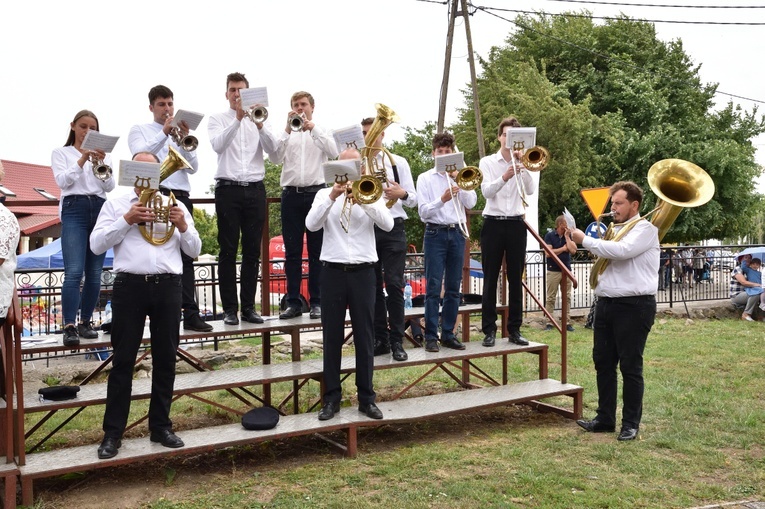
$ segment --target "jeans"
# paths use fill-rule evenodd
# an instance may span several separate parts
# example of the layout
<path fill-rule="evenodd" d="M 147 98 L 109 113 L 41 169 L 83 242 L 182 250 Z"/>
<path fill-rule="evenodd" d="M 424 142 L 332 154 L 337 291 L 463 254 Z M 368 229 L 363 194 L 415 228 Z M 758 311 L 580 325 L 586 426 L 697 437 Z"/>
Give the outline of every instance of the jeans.
<path fill-rule="evenodd" d="M 285 274 L 287 282 L 287 291 L 286 298 L 287 306 L 301 309 L 300 291 L 303 269 L 303 238 L 305 233 L 307 242 L 308 260 L 308 288 L 311 306 L 317 306 L 321 305 L 320 290 L 320 276 L 322 268 L 319 258 L 321 253 L 323 238 L 323 229 L 313 232 L 306 230 L 305 220 L 315 198 L 317 192 L 297 192 L 294 188 L 282 190 L 281 203 L 282 232 L 285 251 Z"/>
<path fill-rule="evenodd" d="M 218 230 L 218 239 L 220 248 L 218 265 L 221 301 L 225 313 L 236 313 L 238 309 L 236 290 L 236 261 L 241 231 L 242 260 L 240 278 L 240 297 L 242 310 L 253 310 L 254 306 L 260 257 L 260 249 L 265 218 L 266 197 L 264 183 L 260 181 L 245 187 L 239 186 L 220 186 L 215 189 L 215 202 Z"/>
<path fill-rule="evenodd" d="M 438 338 L 439 298 L 443 281 L 444 289 L 442 316 L 442 340 L 454 337 L 454 329 L 456 322 L 460 300 L 460 290 L 465 244 L 465 239 L 457 228 L 432 228 L 426 227 L 424 235 L 424 250 L 426 287 L 425 310 L 425 339 L 430 341 Z"/>
<path fill-rule="evenodd" d="M 105 254 L 95 255 L 90 248 L 89 236 L 94 227 L 100 211 L 105 200 L 97 196 L 89 195 L 70 195 L 63 198 L 61 212 L 62 229 L 61 240 L 64 269 L 64 281 L 62 287 L 62 312 L 64 325 L 76 323 L 78 308 L 80 312 L 80 321 L 86 323 L 91 321 L 94 309 L 98 301 Z M 84 274 L 84 282 L 80 290 Z"/>

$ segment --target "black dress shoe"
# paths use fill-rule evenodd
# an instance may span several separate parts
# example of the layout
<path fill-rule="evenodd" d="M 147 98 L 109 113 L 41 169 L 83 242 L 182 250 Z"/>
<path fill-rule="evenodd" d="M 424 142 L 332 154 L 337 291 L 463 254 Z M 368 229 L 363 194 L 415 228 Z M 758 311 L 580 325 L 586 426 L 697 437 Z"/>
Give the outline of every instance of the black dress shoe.
<path fill-rule="evenodd" d="M 180 448 L 185 445 L 183 441 L 176 435 L 172 431 L 168 430 L 159 430 L 157 431 L 152 431 L 150 437 L 150 442 L 160 443 L 162 446 L 170 448 Z"/>
<path fill-rule="evenodd" d="M 634 428 L 626 426 L 622 426 L 621 430 L 617 438 L 618 441 L 627 441 L 636 439 L 638 432 L 638 428 Z"/>
<path fill-rule="evenodd" d="M 369 418 L 376 419 L 382 419 L 383 415 L 382 411 L 373 403 L 366 405 L 359 405 L 358 410 L 362 413 L 366 414 Z"/>
<path fill-rule="evenodd" d="M 321 307 L 319 306 L 311 306 L 310 312 L 309 315 L 310 319 L 320 319 L 321 317 Z"/>
<path fill-rule="evenodd" d="M 596 419 L 588 420 L 580 419 L 575 422 L 586 431 L 595 433 L 608 432 L 615 432 L 615 425 L 607 425 Z"/>
<path fill-rule="evenodd" d="M 391 352 L 391 348 L 389 343 L 376 340 L 374 346 L 373 355 L 376 356 L 389 354 Z"/>
<path fill-rule="evenodd" d="M 425 344 L 425 350 L 429 352 L 439 352 L 440 348 L 437 340 L 435 339 L 426 339 Z"/>
<path fill-rule="evenodd" d="M 408 355 L 404 349 L 401 343 L 391 343 L 392 358 L 396 361 L 405 361 L 408 359 Z"/>
<path fill-rule="evenodd" d="M 424 341 L 424 336 L 422 334 L 418 334 L 414 336 L 413 337 L 413 341 L 417 347 L 421 347 L 424 346 L 425 340 Z"/>
<path fill-rule="evenodd" d="M 483 338 L 482 346 L 487 347 L 494 347 L 495 345 L 495 335 L 492 333 L 487 333 L 489 334 L 486 334 L 484 340 Z"/>
<path fill-rule="evenodd" d="M 441 340 L 441 345 L 448 348 L 458 350 L 465 350 L 466 346 L 455 337 L 444 339 Z"/>
<path fill-rule="evenodd" d="M 302 310 L 297 307 L 289 307 L 279 315 L 279 319 L 289 319 L 297 317 L 302 315 Z"/>
<path fill-rule="evenodd" d="M 202 320 L 200 316 L 196 313 L 184 318 L 183 326 L 184 330 L 191 330 L 201 332 L 209 332 L 213 330 L 212 325 Z"/>
<path fill-rule="evenodd" d="M 526 346 L 529 345 L 528 340 L 521 335 L 519 331 L 511 331 L 509 334 L 509 342 L 522 346 Z"/>
<path fill-rule="evenodd" d="M 235 311 L 230 313 L 225 313 L 224 320 L 224 324 L 229 325 L 237 325 L 239 324 L 239 320 Z"/>
<path fill-rule="evenodd" d="M 322 407 L 318 414 L 318 419 L 323 421 L 328 420 L 334 417 L 334 415 L 340 411 L 340 407 L 339 403 L 325 403 Z"/>
<path fill-rule="evenodd" d="M 252 309 L 243 309 L 241 315 L 242 320 L 251 323 L 260 324 L 264 323 L 264 319 L 256 312 Z"/>
<path fill-rule="evenodd" d="M 114 438 L 110 438 L 106 437 L 108 438 L 104 438 L 101 444 L 98 449 L 98 459 L 106 459 L 111 458 L 117 455 L 118 451 L 121 446 L 121 440 Z"/>
<path fill-rule="evenodd" d="M 79 337 L 86 339 L 98 339 L 98 333 L 93 327 L 92 322 L 88 322 L 86 323 L 82 323 L 78 324 L 77 330 Z"/>
<path fill-rule="evenodd" d="M 80 344 L 80 341 L 77 329 L 73 324 L 69 324 L 71 325 L 66 326 L 63 333 L 63 342 L 64 346 L 76 346 Z"/>

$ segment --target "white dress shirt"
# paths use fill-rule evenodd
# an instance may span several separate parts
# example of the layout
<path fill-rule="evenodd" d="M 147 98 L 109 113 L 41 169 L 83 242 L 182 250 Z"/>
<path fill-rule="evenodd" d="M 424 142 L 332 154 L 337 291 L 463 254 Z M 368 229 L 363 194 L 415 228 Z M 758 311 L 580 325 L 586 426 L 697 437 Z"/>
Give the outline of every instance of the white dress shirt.
<path fill-rule="evenodd" d="M 417 192 L 410 168 L 406 159 L 395 154 L 391 154 L 396 165 L 401 187 L 406 191 L 408 195 L 405 200 L 398 199 L 390 209 L 393 218 L 408 218 L 407 213 L 404 211 L 403 206 L 411 208 L 417 206 L 418 200 Z M 378 152 L 375 157 L 378 165 L 384 167 L 386 171 L 386 175 L 389 182 L 395 182 L 393 171 L 388 157 L 381 152 Z"/>
<path fill-rule="evenodd" d="M 479 168 L 483 174 L 483 180 L 481 186 L 482 193 L 486 199 L 486 204 L 483 212 L 483 216 L 519 216 L 525 214 L 525 209 L 518 190 L 517 175 L 512 177 L 505 182 L 502 176 L 512 165 L 512 161 L 505 160 L 501 150 L 495 154 L 483 157 L 479 163 Z M 536 193 L 536 185 L 533 178 L 518 159 L 515 160 L 516 167 L 521 168 L 520 176 L 527 196 Z"/>
<path fill-rule="evenodd" d="M 609 264 L 603 273 L 599 276 L 598 285 L 594 291 L 597 296 L 616 298 L 656 294 L 658 283 L 657 273 L 659 268 L 660 248 L 657 228 L 647 220 L 641 220 L 619 241 L 596 239 L 585 235 L 582 246 L 594 254 L 610 260 Z M 622 227 L 615 226 L 614 233 L 618 232 Z"/>
<path fill-rule="evenodd" d="M 312 131 L 303 131 L 288 133 L 283 129 L 273 150 L 266 150 L 271 161 L 276 164 L 283 163 L 280 181 L 281 186 L 305 187 L 325 184 L 322 164 L 338 156 L 337 145 L 331 133 L 314 124 Z"/>
<path fill-rule="evenodd" d="M 394 225 L 394 221 L 382 198 L 371 204 L 355 204 L 351 206 L 351 216 L 347 234 L 341 225 L 340 216 L 343 208 L 345 197 L 341 195 L 334 202 L 330 198 L 330 192 L 333 188 L 326 188 L 317 192 L 311 208 L 306 218 L 305 224 L 307 229 L 314 232 L 323 228 L 323 242 L 320 260 L 327 262 L 347 264 L 373 263 L 378 261 L 374 229 L 374 225 L 385 231 L 391 231 Z"/>
<path fill-rule="evenodd" d="M 477 201 L 477 195 L 475 190 L 469 191 L 460 190 L 453 199 L 445 203 L 441 201 L 441 197 L 453 182 L 445 173 L 440 173 L 434 168 L 420 175 L 417 180 L 418 208 L 420 219 L 425 223 L 430 223 L 442 225 L 446 225 L 466 222 L 466 209 L 472 209 Z M 451 202 L 455 200 L 456 205 Z"/>
<path fill-rule="evenodd" d="M 54 149 L 51 158 L 51 166 L 55 180 L 61 191 L 61 197 L 72 195 L 94 195 L 106 199 L 106 193 L 114 189 L 116 184 L 114 175 L 105 181 L 96 178 L 93 173 L 91 161 L 87 160 L 82 168 L 78 165 L 78 161 L 83 154 L 72 145 Z M 107 153 L 103 163 L 111 167 L 111 156 Z"/>
<path fill-rule="evenodd" d="M 181 250 L 191 258 L 198 257 L 202 243 L 191 216 L 183 203 L 178 202 L 177 206 L 182 208 L 187 226 L 186 232 L 181 233 L 177 227 L 171 238 L 164 244 L 155 246 L 147 242 L 140 233 L 138 224 L 129 225 L 124 216 L 139 199 L 134 191 L 116 198 L 108 200 L 103 206 L 90 237 L 91 250 L 97 255 L 104 253 L 110 248 L 114 248 L 113 270 L 118 273 L 145 274 L 181 274 L 183 270 Z"/>
<path fill-rule="evenodd" d="M 164 124 L 153 122 L 149 124 L 136 125 L 131 128 L 128 138 L 129 149 L 133 155 L 139 152 L 150 152 L 156 155 L 161 163 L 166 159 L 169 152 L 168 146 L 172 146 L 191 164 L 191 168 L 186 168 L 175 172 L 161 183 L 161 187 L 173 190 L 191 191 L 188 175 L 198 172 L 198 159 L 195 151 L 188 151 L 181 149 L 169 135 L 163 133 Z"/>
<path fill-rule="evenodd" d="M 236 111 L 229 108 L 226 112 L 211 115 L 208 121 L 208 131 L 213 150 L 218 154 L 218 167 L 214 178 L 243 182 L 255 182 L 264 180 L 265 172 L 263 151 L 269 153 L 275 150 L 276 140 L 270 128 L 269 124 L 265 124 L 261 130 L 245 116 L 241 121 L 236 118 Z"/>

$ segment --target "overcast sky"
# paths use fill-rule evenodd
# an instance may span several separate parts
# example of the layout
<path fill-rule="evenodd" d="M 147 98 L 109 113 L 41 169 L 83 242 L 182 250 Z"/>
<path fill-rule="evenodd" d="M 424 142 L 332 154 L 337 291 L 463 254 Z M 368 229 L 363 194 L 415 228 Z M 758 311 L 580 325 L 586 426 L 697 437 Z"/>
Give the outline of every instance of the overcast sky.
<path fill-rule="evenodd" d="M 78 2 L 5 0 L 0 7 L 2 58 L 0 68 L 0 159 L 49 165 L 51 150 L 64 144 L 73 115 L 81 109 L 90 109 L 99 116 L 102 133 L 121 137 L 112 155 L 115 162 L 130 157 L 126 139 L 131 125 L 151 122 L 147 94 L 152 85 L 163 84 L 174 90 L 176 108 L 209 114 L 226 110 L 225 77 L 234 70 L 245 73 L 252 86 L 267 86 L 274 126 L 281 130 L 292 92 L 306 89 L 316 98 L 315 121 L 329 128 L 342 128 L 374 114 L 374 103 L 383 102 L 398 113 L 402 121 L 386 130 L 386 141 L 403 139 L 403 125 L 418 128 L 437 119 L 447 25 L 447 5 L 413 0 L 327 0 L 320 2 L 303 0 L 202 2 L 110 1 L 82 0 Z M 759 59 L 765 52 L 762 26 L 656 23 L 661 40 L 682 39 L 685 50 L 700 67 L 702 81 L 719 83 L 719 91 L 752 99 L 765 100 Z M 765 22 L 765 9 L 719 9 L 643 7 L 554 0 L 481 0 L 475 5 L 552 13 L 588 8 L 594 16 L 613 16 L 623 12 L 631 17 L 649 20 L 681 20 L 701 22 Z M 463 105 L 462 91 L 469 79 L 464 25 L 456 25 L 446 123 L 456 121 L 456 109 Z M 501 45 L 516 26 L 505 20 L 478 10 L 470 19 L 475 53 L 485 57 L 491 47 Z M 198 130 L 200 170 L 192 179 L 193 196 L 202 196 L 212 182 L 217 158 L 209 145 L 206 116 Z M 727 5 L 723 0 L 644 0 L 652 4 Z M 765 163 L 764 139 L 758 141 L 758 162 Z M 732 98 L 748 111 L 756 105 L 754 101 Z M 729 0 L 729 5 L 756 6 L 752 0 Z M 515 19 L 515 12 L 493 12 L 507 19 Z M 723 105 L 731 98 L 721 93 L 716 99 Z"/>

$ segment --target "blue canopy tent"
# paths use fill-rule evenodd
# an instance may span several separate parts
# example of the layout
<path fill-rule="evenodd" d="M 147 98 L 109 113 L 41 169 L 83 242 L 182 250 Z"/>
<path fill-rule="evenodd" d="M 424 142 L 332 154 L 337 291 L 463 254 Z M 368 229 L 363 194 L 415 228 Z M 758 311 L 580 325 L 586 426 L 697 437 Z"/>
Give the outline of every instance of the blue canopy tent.
<path fill-rule="evenodd" d="M 47 245 L 24 254 L 17 256 L 17 270 L 42 269 L 56 269 L 64 267 L 61 249 L 61 240 L 58 239 Z M 104 267 L 111 267 L 113 264 L 113 249 L 108 249 L 104 262 Z"/>

